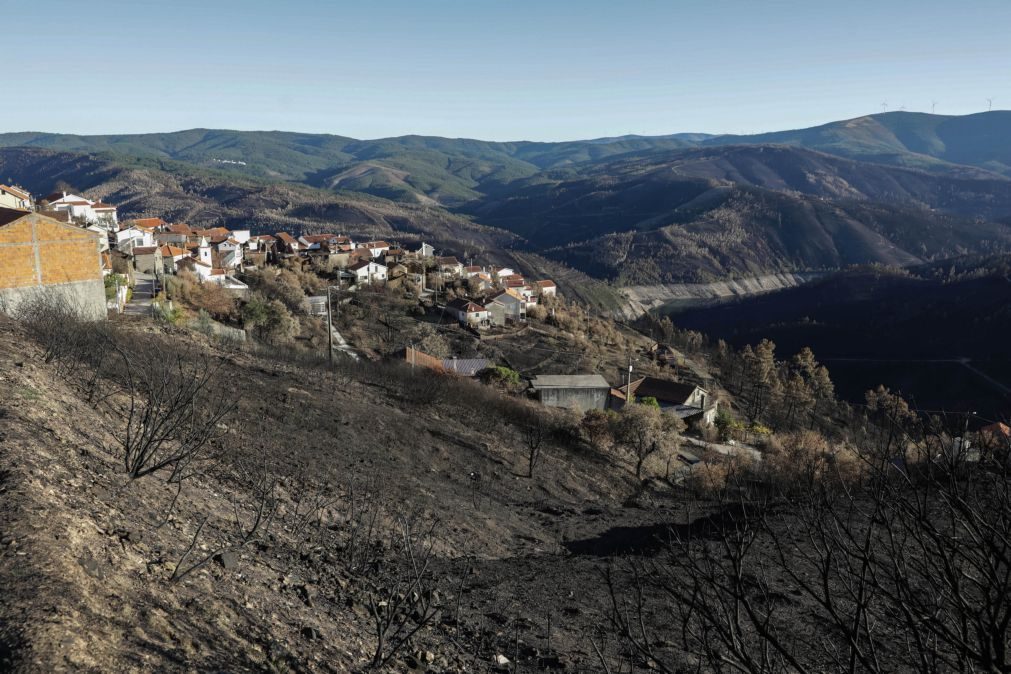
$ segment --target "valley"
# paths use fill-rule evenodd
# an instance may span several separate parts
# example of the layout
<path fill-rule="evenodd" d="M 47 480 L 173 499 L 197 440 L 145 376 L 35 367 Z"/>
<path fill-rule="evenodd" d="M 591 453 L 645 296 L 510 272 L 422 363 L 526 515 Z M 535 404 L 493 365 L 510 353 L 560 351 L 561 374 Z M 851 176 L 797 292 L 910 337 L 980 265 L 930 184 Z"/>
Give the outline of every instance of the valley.
<path fill-rule="evenodd" d="M 708 283 L 690 284 L 668 284 L 648 286 L 633 286 L 621 288 L 621 294 L 628 300 L 618 314 L 627 319 L 635 319 L 647 312 L 653 312 L 663 315 L 676 315 L 679 311 L 700 306 L 710 306 L 749 296 L 773 292 L 787 288 L 795 287 L 819 278 L 821 274 L 814 272 L 773 274 Z"/>
<path fill-rule="evenodd" d="M 1011 358 L 1006 351 L 1007 335 L 1011 333 L 1011 282 L 1008 275 L 1010 256 L 976 257 L 913 267 L 908 270 L 860 269 L 829 275 L 802 286 L 717 306 L 671 310 L 669 314 L 678 326 L 701 331 L 736 345 L 753 344 L 768 337 L 782 350 L 790 354 L 809 346 L 828 364 L 841 395 L 851 401 L 862 402 L 864 392 L 880 382 L 913 398 L 923 409 L 969 411 L 998 416 L 1011 405 L 1007 387 L 1011 380 Z"/>

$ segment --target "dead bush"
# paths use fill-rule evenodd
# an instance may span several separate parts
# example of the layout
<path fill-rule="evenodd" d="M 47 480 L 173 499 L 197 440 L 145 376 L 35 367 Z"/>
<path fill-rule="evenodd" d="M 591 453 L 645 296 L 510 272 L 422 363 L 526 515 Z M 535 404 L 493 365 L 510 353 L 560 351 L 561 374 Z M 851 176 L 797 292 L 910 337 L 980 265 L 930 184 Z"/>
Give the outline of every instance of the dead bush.
<path fill-rule="evenodd" d="M 238 396 L 226 388 L 222 361 L 205 355 L 178 351 L 156 341 L 138 342 L 118 340 L 110 342 L 114 355 L 108 374 L 109 391 L 101 401 L 111 412 L 110 431 L 120 446 L 124 468 L 132 480 L 166 469 L 170 471 L 169 481 L 181 481 L 203 461 L 210 458 L 212 445 L 224 435 L 223 421 L 235 408 Z"/>

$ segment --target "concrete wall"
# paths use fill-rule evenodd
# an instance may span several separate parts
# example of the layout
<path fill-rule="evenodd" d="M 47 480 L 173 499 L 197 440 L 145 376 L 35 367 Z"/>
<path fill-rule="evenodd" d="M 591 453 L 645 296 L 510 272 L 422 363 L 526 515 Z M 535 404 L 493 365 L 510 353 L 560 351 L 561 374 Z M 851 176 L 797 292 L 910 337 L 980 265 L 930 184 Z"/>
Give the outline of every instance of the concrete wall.
<path fill-rule="evenodd" d="M 608 388 L 546 388 L 536 390 L 537 397 L 545 406 L 566 408 L 585 412 L 590 409 L 605 409 L 607 404 L 609 392 Z"/>
<path fill-rule="evenodd" d="M 36 214 L 28 215 L 0 228 L 0 302 L 10 310 L 25 300 L 38 295 L 58 294 L 80 308 L 84 315 L 97 320 L 106 316 L 106 304 L 99 246 L 99 234 Z"/>
<path fill-rule="evenodd" d="M 103 280 L 96 280 L 64 284 L 57 284 L 40 287 L 16 288 L 0 289 L 0 312 L 13 313 L 22 302 L 41 297 L 57 297 L 65 301 L 85 318 L 91 320 L 102 320 L 107 318 L 107 305 Z"/>

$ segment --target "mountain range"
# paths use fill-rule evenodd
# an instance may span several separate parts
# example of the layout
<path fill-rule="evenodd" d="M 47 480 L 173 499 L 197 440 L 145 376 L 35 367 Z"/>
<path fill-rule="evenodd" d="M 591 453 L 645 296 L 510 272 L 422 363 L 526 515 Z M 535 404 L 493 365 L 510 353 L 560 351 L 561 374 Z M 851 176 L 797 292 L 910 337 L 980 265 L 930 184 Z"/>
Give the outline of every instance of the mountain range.
<path fill-rule="evenodd" d="M 912 265 L 956 255 L 997 252 L 1011 248 L 1011 112 L 997 111 L 960 117 L 894 112 L 836 122 L 813 128 L 747 136 L 680 134 L 653 137 L 633 136 L 562 142 L 497 142 L 417 136 L 364 140 L 331 135 L 198 129 L 173 133 L 89 136 L 29 132 L 0 135 L 0 175 L 47 193 L 59 181 L 119 204 L 126 215 L 155 214 L 197 222 L 246 222 L 257 228 L 330 228 L 436 236 L 459 248 L 510 249 L 554 260 L 613 285 L 712 281 L 778 271 L 832 270 L 855 264 Z"/>

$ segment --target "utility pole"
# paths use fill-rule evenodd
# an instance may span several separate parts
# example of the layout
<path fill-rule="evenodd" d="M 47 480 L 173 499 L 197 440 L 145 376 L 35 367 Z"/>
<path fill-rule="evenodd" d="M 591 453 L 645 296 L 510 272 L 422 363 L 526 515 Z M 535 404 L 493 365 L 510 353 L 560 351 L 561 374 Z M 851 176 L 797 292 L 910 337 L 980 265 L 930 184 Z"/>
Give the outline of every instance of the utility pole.
<path fill-rule="evenodd" d="M 328 362 L 331 369 L 333 368 L 333 332 L 332 315 L 331 290 L 331 286 L 327 285 L 327 318 L 328 340 Z"/>
<path fill-rule="evenodd" d="M 631 352 L 629 352 L 628 359 L 627 383 L 626 388 L 626 405 L 633 403 L 633 398 L 631 388 L 632 360 Z"/>

